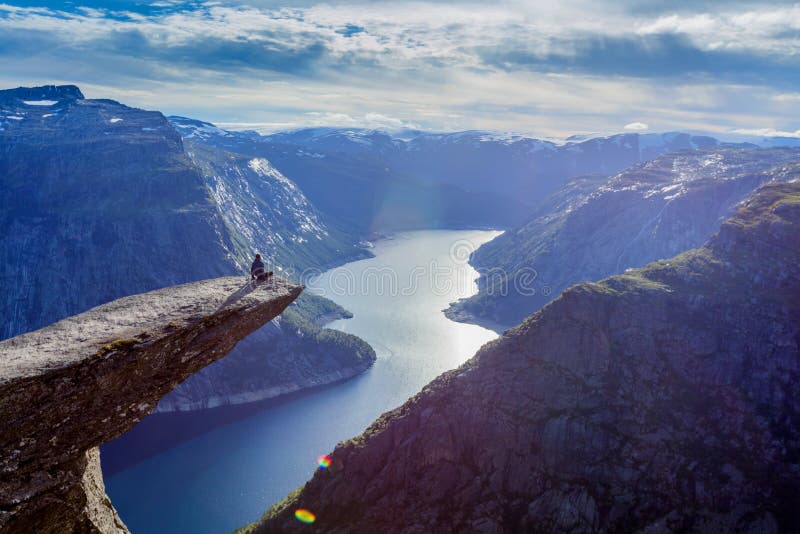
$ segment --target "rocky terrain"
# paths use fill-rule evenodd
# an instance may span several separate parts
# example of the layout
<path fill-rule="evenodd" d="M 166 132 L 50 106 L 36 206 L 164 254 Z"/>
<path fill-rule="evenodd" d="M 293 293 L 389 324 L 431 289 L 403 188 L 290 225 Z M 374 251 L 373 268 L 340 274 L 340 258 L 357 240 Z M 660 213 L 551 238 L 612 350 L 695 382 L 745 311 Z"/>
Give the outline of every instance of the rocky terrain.
<path fill-rule="evenodd" d="M 582 177 L 574 180 L 542 204 L 524 225 L 508 231 L 475 251 L 470 260 L 480 273 L 478 294 L 453 305 L 446 311 L 449 318 L 470 322 L 486 321 L 506 326 L 515 325 L 575 283 L 596 280 L 702 245 L 752 192 L 768 181 L 788 181 L 800 177 L 800 148 L 758 149 L 714 148 L 709 150 L 674 152 L 626 170 L 606 180 L 599 176 Z"/>
<path fill-rule="evenodd" d="M 241 277 L 227 277 L 192 283 L 116 300 L 42 329 L 0 342 L 0 528 L 0 532 L 128 532 L 104 492 L 97 446 L 123 434 L 154 409 L 159 399 L 196 371 L 226 355 L 237 342 L 279 315 L 302 292 L 302 288 L 277 277 L 256 286 L 243 282 Z"/>
<path fill-rule="evenodd" d="M 294 510 L 307 509 L 317 517 L 309 530 L 317 532 L 743 532 L 796 532 L 800 527 L 796 496 L 800 493 L 800 403 L 795 391 L 800 374 L 800 182 L 767 184 L 731 218 L 705 246 L 598 283 L 578 284 L 496 341 L 487 344 L 461 368 L 445 373 L 403 406 L 382 416 L 361 436 L 335 447 L 329 469 L 320 469 L 306 485 L 245 530 L 257 532 L 293 532 L 298 526 Z"/>
<path fill-rule="evenodd" d="M 241 156 L 195 144 L 185 146 L 180 135 L 161 113 L 131 108 L 111 100 L 85 98 L 76 86 L 44 86 L 0 91 L 0 317 L 0 339 L 17 335 L 122 296 L 215 276 L 248 273 L 253 252 L 261 251 L 276 271 L 299 278 L 300 271 L 365 256 L 357 237 L 331 226 L 291 181 L 274 169 L 267 160 Z M 333 304 L 317 297 L 303 296 L 310 304 L 293 310 L 287 325 L 268 325 L 242 343 L 232 355 L 187 382 L 164 401 L 164 410 L 190 409 L 264 398 L 305 386 L 332 382 L 364 370 L 375 359 L 371 347 L 353 336 L 320 329 L 317 317 L 304 311 Z"/>

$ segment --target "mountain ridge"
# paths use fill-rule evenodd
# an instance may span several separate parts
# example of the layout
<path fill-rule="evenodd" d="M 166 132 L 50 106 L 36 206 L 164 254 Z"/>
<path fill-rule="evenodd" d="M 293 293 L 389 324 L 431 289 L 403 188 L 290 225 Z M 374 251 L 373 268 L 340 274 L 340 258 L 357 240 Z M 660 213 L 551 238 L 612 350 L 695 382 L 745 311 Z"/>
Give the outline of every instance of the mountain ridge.
<path fill-rule="evenodd" d="M 760 185 L 770 181 L 788 181 L 800 177 L 800 151 L 795 148 L 760 149 L 714 148 L 705 150 L 670 153 L 630 168 L 608 179 L 598 176 L 576 179 L 542 203 L 525 224 L 509 231 L 481 247 L 472 254 L 470 262 L 480 273 L 478 294 L 451 305 L 446 313 L 451 319 L 469 322 L 488 321 L 510 326 L 536 311 L 570 285 L 600 279 L 699 246 L 716 231 L 723 220 Z"/>

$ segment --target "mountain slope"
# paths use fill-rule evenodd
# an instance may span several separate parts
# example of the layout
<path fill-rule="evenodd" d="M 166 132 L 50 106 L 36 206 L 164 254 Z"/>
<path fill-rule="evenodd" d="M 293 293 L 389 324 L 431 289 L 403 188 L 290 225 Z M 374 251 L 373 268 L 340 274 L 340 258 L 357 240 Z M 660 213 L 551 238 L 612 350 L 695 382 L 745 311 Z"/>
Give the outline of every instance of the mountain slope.
<path fill-rule="evenodd" d="M 331 465 L 248 530 L 259 532 L 287 532 L 295 530 L 294 509 L 305 508 L 316 514 L 315 531 L 446 532 L 653 532 L 684 531 L 791 532 L 800 528 L 795 496 L 800 492 L 800 403 L 794 390 L 800 373 L 800 182 L 765 185 L 704 247 L 604 281 L 575 286 L 518 327 L 483 348 L 461 368 L 445 373 L 403 406 L 381 417 L 360 437 L 336 446 Z"/>
<path fill-rule="evenodd" d="M 76 86 L 49 86 L 0 91 L 0 315 L 4 316 L 0 338 L 32 330 L 118 297 L 208 277 L 247 273 L 254 251 L 261 249 L 266 258 L 288 275 L 363 255 L 354 238 L 328 226 L 294 184 L 263 162 L 195 146 L 187 155 L 181 137 L 161 113 L 131 108 L 110 100 L 85 99 Z M 231 354 L 182 386 L 163 401 L 169 409 L 197 408 L 260 398 L 340 379 L 364 370 L 375 357 L 370 347 L 357 338 L 320 329 L 311 308 L 333 305 L 305 295 L 289 314 L 291 328 L 271 324 L 244 340 Z"/>
<path fill-rule="evenodd" d="M 303 270 L 366 257 L 370 254 L 360 245 L 358 235 L 343 232 L 329 223 L 303 194 L 296 185 L 276 169 L 266 159 L 243 156 L 212 147 L 190 139 L 185 141 L 187 154 L 203 175 L 223 218 L 242 249 L 246 264 L 240 266 L 248 272 L 251 250 L 259 250 L 264 258 L 279 270 L 290 272 L 300 279 Z"/>
<path fill-rule="evenodd" d="M 574 181 L 542 204 L 526 224 L 505 233 L 476 251 L 470 261 L 481 273 L 479 294 L 452 305 L 446 314 L 453 319 L 469 321 L 487 319 L 505 325 L 513 325 L 534 312 L 572 284 L 599 279 L 699 246 L 715 232 L 723 220 L 759 186 L 771 180 L 786 181 L 800 176 L 800 151 L 792 148 L 768 149 L 717 148 L 703 151 L 673 152 L 627 170 L 605 181 L 590 177 Z"/>
<path fill-rule="evenodd" d="M 457 183 L 441 183 L 431 182 L 397 167 L 392 161 L 394 154 L 409 154 L 395 145 L 393 139 L 382 133 L 375 133 L 375 139 L 355 139 L 345 131 L 322 129 L 340 135 L 331 145 L 316 146 L 314 132 L 293 132 L 271 136 L 261 136 L 254 132 L 237 132 L 220 129 L 212 124 L 182 117 L 170 117 L 170 121 L 186 139 L 247 156 L 266 158 L 282 173 L 294 181 L 317 208 L 336 221 L 338 226 L 363 234 L 402 229 L 503 226 L 518 222 L 529 207 L 529 202 L 520 198 L 509 201 L 507 196 L 495 191 L 476 192 Z"/>

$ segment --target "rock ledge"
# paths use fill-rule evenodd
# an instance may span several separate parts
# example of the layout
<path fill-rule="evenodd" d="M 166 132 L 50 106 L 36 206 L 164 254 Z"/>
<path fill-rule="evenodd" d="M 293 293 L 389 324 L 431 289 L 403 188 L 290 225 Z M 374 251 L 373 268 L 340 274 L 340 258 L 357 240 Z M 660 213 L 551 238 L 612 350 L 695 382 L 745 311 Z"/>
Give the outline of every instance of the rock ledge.
<path fill-rule="evenodd" d="M 253 287 L 241 277 L 225 277 L 177 286 L 116 300 L 33 332 L 0 342 L 0 510 L 0 532 L 128 532 L 104 492 L 97 446 L 122 434 L 155 409 L 158 400 L 193 373 L 226 355 L 238 341 L 279 315 L 304 289 L 279 278 Z"/>

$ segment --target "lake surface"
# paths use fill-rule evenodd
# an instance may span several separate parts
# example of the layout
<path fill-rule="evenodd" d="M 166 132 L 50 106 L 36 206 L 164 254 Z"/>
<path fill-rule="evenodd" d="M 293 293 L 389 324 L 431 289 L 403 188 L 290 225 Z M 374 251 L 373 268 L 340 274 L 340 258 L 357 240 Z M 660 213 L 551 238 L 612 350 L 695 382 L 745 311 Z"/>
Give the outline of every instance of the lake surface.
<path fill-rule="evenodd" d="M 321 274 L 306 289 L 332 299 L 354 313 L 353 319 L 335 321 L 327 326 L 361 336 L 375 348 L 378 358 L 372 369 L 353 379 L 257 408 L 230 408 L 226 416 L 232 422 L 206 432 L 106 478 L 106 489 L 122 518 L 134 534 L 171 532 L 204 533 L 228 532 L 260 517 L 268 508 L 309 479 L 317 467 L 316 457 L 331 452 L 337 443 L 361 433 L 379 415 L 398 406 L 441 373 L 458 366 L 472 356 L 481 345 L 497 336 L 491 329 L 449 321 L 441 312 L 450 302 L 475 293 L 476 272 L 465 262 L 470 252 L 500 232 L 439 230 L 402 233 L 374 245 L 375 257 L 350 263 Z M 181 432 L 181 425 L 197 424 L 179 416 L 160 416 L 159 423 L 151 428 Z"/>

